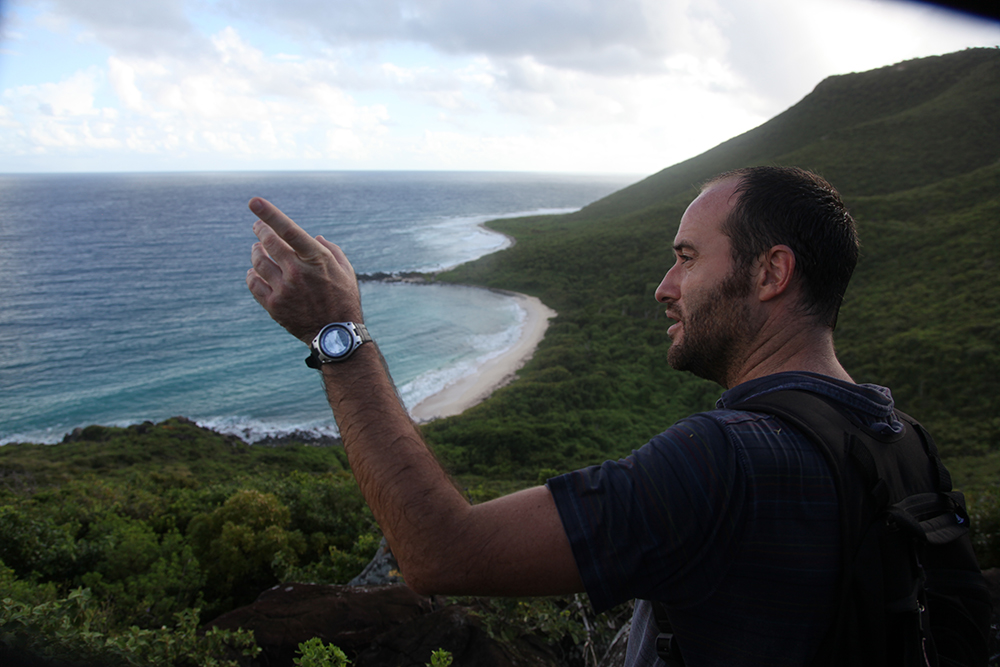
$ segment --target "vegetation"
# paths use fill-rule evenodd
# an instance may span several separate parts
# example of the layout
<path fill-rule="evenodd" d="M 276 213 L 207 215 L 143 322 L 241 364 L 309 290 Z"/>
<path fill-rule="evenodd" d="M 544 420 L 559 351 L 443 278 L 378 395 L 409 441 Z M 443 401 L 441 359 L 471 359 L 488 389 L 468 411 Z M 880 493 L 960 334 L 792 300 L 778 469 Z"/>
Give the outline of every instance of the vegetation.
<path fill-rule="evenodd" d="M 343 667 L 351 662 L 341 649 L 331 644 L 325 644 L 319 637 L 314 637 L 306 642 L 300 643 L 298 647 L 300 656 L 292 662 L 298 667 Z"/>
<path fill-rule="evenodd" d="M 49 636 L 42 645 L 50 655 L 87 655 L 76 643 L 85 634 L 93 647 L 141 641 L 174 655 L 173 644 L 195 641 L 194 628 L 217 615 L 254 600 L 261 591 L 285 580 L 345 583 L 358 574 L 375 553 L 381 536 L 351 475 L 346 470 L 343 448 L 296 445 L 279 448 L 255 447 L 200 428 L 184 419 L 124 428 L 91 427 L 59 446 L 9 445 L 0 449 L 0 594 L 4 607 L 4 643 L 33 650 L 36 637 Z M 66 642 L 52 640 L 45 628 L 72 627 Z M 208 643 L 200 647 L 222 661 L 225 642 Z M 146 658 L 140 664 L 166 664 Z M 205 655 L 192 663 L 209 664 Z"/>
<path fill-rule="evenodd" d="M 622 456 L 679 418 L 712 406 L 720 387 L 668 368 L 665 316 L 651 294 L 672 261 L 673 232 L 698 183 L 719 171 L 751 164 L 794 164 L 820 172 L 838 186 L 858 220 L 865 248 L 837 328 L 840 356 L 855 379 L 892 386 L 898 405 L 928 425 L 970 506 L 981 565 L 1000 566 L 1000 283 L 1000 50 L 978 49 L 825 80 L 802 102 L 762 126 L 684 163 L 671 167 L 571 215 L 496 221 L 492 226 L 518 239 L 514 247 L 436 277 L 440 280 L 483 285 L 534 294 L 560 313 L 520 378 L 471 411 L 424 426 L 424 435 L 473 501 L 484 500 L 572 468 Z M 196 634 L 198 623 L 249 601 L 280 580 L 343 583 L 359 572 L 377 548 L 379 534 L 337 447 L 254 447 L 176 419 L 122 429 L 90 426 L 56 446 L 17 444 L 0 447 L 0 645 L 37 651 L 54 658 L 100 656 L 106 664 L 222 664 L 248 645 L 240 634 Z M 579 599 L 532 601 L 489 601 L 483 605 L 484 624 L 497 638 L 531 631 L 599 644 L 598 622 L 582 613 Z M 337 664 L 333 647 L 304 645 L 300 664 Z"/>
<path fill-rule="evenodd" d="M 90 589 L 74 589 L 65 599 L 54 599 L 38 604 L 17 601 L 12 597 L 5 597 L 0 608 L 0 641 L 10 648 L 30 651 L 33 655 L 67 664 L 99 664 L 111 667 L 121 665 L 169 667 L 179 665 L 194 667 L 237 667 L 237 660 L 224 657 L 233 654 L 252 657 L 260 652 L 251 633 L 242 630 L 235 632 L 212 629 L 203 634 L 198 634 L 198 609 L 177 612 L 175 626 L 146 629 L 135 626 L 125 627 L 112 623 L 105 608 L 106 604 L 95 601 Z M 11 570 L 0 571 L 0 581 L 11 584 Z"/>

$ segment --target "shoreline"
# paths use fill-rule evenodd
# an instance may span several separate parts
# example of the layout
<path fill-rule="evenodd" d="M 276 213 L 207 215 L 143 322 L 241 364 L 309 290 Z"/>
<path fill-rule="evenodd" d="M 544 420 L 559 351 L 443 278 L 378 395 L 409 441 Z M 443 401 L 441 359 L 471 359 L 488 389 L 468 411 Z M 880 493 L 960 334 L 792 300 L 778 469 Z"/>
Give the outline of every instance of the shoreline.
<path fill-rule="evenodd" d="M 496 391 L 514 380 L 519 370 L 532 358 L 549 325 L 549 320 L 557 316 L 557 312 L 547 306 L 539 298 L 505 290 L 494 290 L 515 298 L 526 314 L 519 337 L 513 346 L 474 369 L 471 373 L 452 382 L 436 393 L 425 398 L 407 412 L 416 424 L 428 423 L 434 420 L 458 415 L 486 400 Z M 58 429 L 41 438 L 15 434 L 0 445 L 25 443 L 51 446 L 76 439 L 87 426 L 101 426 L 107 428 L 127 428 L 139 426 L 145 423 L 160 423 L 169 419 L 182 419 L 224 436 L 234 436 L 251 446 L 281 446 L 293 442 L 328 446 L 339 441 L 339 435 L 312 433 L 309 427 L 300 425 L 288 431 L 267 432 L 256 438 L 244 428 L 229 428 L 213 419 L 201 419 L 175 415 L 167 417 L 109 423 L 88 422 L 65 430 Z"/>
<path fill-rule="evenodd" d="M 530 360 L 549 325 L 549 320 L 558 314 L 537 298 L 518 293 L 510 292 L 526 312 L 526 318 L 518 341 L 504 353 L 487 361 L 474 372 L 451 383 L 438 392 L 424 399 L 409 411 L 412 419 L 417 423 L 425 423 L 438 419 L 457 415 L 486 400 L 493 392 L 509 383 L 516 377 L 516 373 Z"/>

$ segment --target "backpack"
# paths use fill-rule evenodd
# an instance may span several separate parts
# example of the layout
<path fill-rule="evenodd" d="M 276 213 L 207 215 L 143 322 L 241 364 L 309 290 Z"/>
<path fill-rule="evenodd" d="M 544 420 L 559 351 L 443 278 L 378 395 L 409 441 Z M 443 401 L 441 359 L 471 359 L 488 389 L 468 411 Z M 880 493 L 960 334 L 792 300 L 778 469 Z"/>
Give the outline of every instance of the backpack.
<path fill-rule="evenodd" d="M 926 667 L 986 666 L 988 659 L 988 638 L 992 608 L 990 597 L 971 545 L 968 516 L 963 495 L 952 490 L 950 475 L 942 463 L 930 434 L 917 422 L 897 409 L 896 418 L 905 425 L 902 433 L 883 435 L 870 430 L 817 394 L 801 390 L 782 390 L 751 398 L 730 408 L 776 415 L 798 429 L 817 446 L 831 470 L 839 499 L 842 567 L 835 602 L 835 620 L 823 640 L 812 664 L 821 667 L 836 665 L 871 667 L 920 665 Z M 683 665 L 680 649 L 674 641 L 662 605 L 653 604 L 661 634 L 656 642 L 659 655 L 669 665 Z"/>

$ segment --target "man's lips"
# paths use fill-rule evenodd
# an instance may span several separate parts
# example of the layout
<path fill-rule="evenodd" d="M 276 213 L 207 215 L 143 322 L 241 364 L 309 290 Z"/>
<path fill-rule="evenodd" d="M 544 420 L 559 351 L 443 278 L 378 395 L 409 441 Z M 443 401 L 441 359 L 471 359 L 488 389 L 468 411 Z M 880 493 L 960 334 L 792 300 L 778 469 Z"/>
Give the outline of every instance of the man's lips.
<path fill-rule="evenodd" d="M 675 323 L 668 328 L 667 332 L 668 336 L 673 337 L 679 330 L 682 325 L 680 314 L 674 311 L 668 309 L 665 313 L 668 318 L 675 320 Z"/>

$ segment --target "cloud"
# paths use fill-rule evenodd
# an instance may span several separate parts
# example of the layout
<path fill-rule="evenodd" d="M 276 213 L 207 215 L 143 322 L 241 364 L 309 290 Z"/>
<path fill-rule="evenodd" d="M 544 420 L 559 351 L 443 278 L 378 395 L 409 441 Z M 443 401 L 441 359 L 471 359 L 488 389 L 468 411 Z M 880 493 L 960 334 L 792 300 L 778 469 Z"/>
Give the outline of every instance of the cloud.
<path fill-rule="evenodd" d="M 137 155 L 215 165 L 291 166 L 301 168 L 475 168 L 652 171 L 691 156 L 752 127 L 792 105 L 828 75 L 869 69 L 912 57 L 956 50 L 979 41 L 1000 40 L 996 24 L 979 25 L 920 5 L 879 0 L 615 0 L 307 0 L 165 0 L 123 4 L 118 0 L 19 0 L 6 33 L 20 63 L 43 70 L 49 78 L 7 88 L 0 103 L 0 149 L 7 155 L 59 155 L 59 145 L 102 166 L 111 155 Z M 91 60 L 77 67 L 72 45 L 81 45 Z"/>
<path fill-rule="evenodd" d="M 360 105 L 330 82 L 330 63 L 267 58 L 240 38 L 236 31 L 228 27 L 208 40 L 213 51 L 194 57 L 119 55 L 108 58 L 106 79 L 96 67 L 81 71 L 63 81 L 5 90 L 4 103 L 20 125 L 19 141 L 5 141 L 6 149 L 16 154 L 36 153 L 60 146 L 73 150 L 88 148 L 126 149 L 146 154 L 207 153 L 266 158 L 293 157 L 325 145 L 328 155 L 345 154 L 357 158 L 368 141 L 384 134 L 385 109 L 378 105 Z M 94 106 L 99 89 L 106 82 L 119 105 L 117 109 Z"/>
<path fill-rule="evenodd" d="M 280 4 L 264 0 L 250 0 L 226 5 L 233 15 L 264 20 L 289 33 L 338 46 L 398 42 L 421 44 L 450 55 L 519 59 L 528 57 L 552 67 L 615 74 L 661 68 L 665 58 L 680 53 L 704 54 L 719 48 L 724 40 L 714 26 L 719 10 L 714 0 L 677 0 L 669 3 L 662 0 L 548 0 L 505 0 L 343 0 L 334 4 L 312 0 L 286 0 Z"/>
<path fill-rule="evenodd" d="M 94 107 L 94 93 L 101 75 L 94 67 L 87 70 L 78 72 L 64 81 L 56 83 L 45 83 L 35 86 L 22 86 L 12 91 L 6 96 L 16 101 L 16 105 L 22 109 L 32 111 L 39 116 L 52 117 L 92 116 L 99 112 Z"/>
<path fill-rule="evenodd" d="M 151 55 L 177 52 L 202 53 L 208 50 L 208 42 L 189 19 L 186 13 L 189 3 L 184 0 L 157 0 L 153 2 L 122 2 L 118 0 L 33 0 L 23 4 L 36 6 L 43 12 L 39 20 L 54 30 L 69 33 L 78 25 L 84 29 L 75 35 L 75 39 L 96 41 L 123 55 Z"/>

